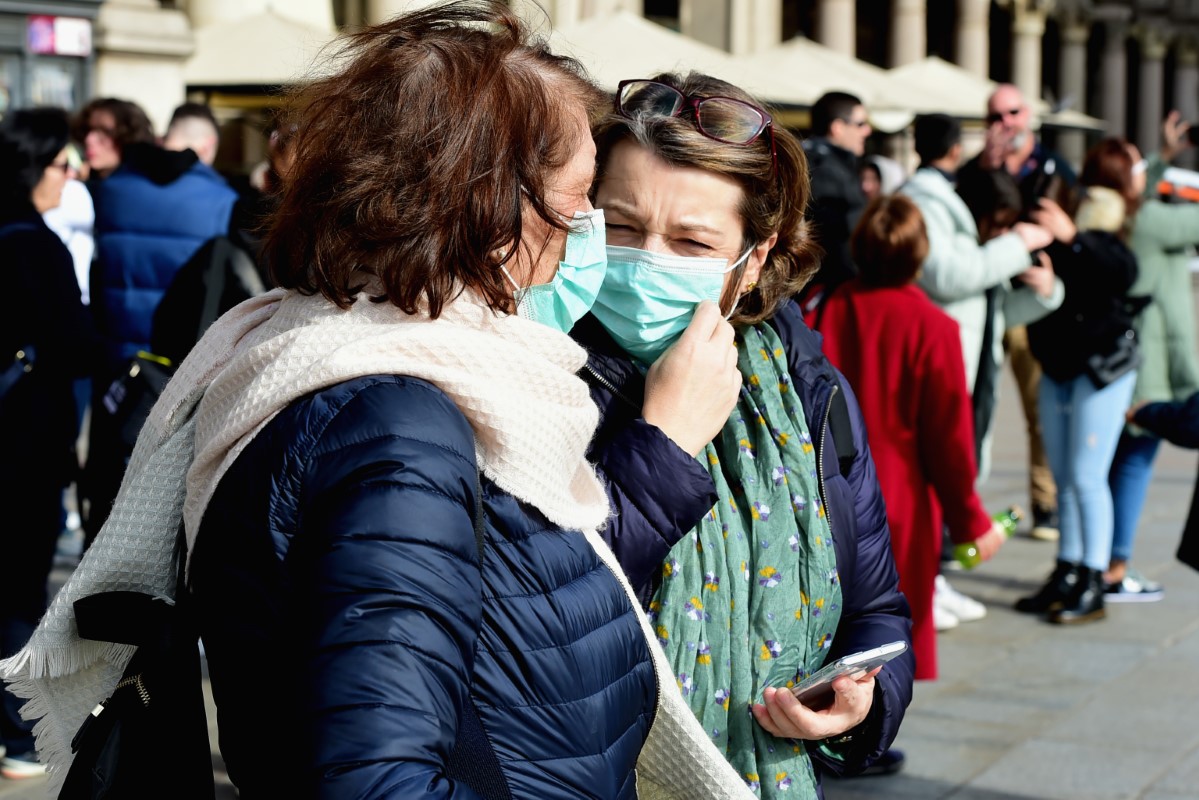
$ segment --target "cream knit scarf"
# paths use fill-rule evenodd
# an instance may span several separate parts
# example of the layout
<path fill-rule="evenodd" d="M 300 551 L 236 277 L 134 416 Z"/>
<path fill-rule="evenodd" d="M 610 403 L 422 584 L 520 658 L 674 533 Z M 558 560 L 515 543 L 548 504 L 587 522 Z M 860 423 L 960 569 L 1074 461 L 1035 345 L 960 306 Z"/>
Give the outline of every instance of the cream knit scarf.
<path fill-rule="evenodd" d="M 638 603 L 611 552 L 596 533 L 609 512 L 605 491 L 584 456 L 598 419 L 585 384 L 574 375 L 585 362 L 585 352 L 564 335 L 518 317 L 497 315 L 468 295 L 448 305 L 438 320 L 404 314 L 393 306 L 362 297 L 346 311 L 321 299 L 278 290 L 243 303 L 216 323 L 186 359 L 155 406 L 138 441 L 109 520 L 21 653 L 0 663 L 0 673 L 18 696 L 30 699 L 21 712 L 28 718 L 41 718 L 35 728 L 39 752 L 51 768 L 50 794 L 56 794 L 71 762 L 70 740 L 88 713 L 113 690 L 133 654 L 133 647 L 81 640 L 74 629 L 73 602 L 79 598 L 106 591 L 129 590 L 174 599 L 176 588 L 174 551 L 179 523 L 184 522 L 189 549 L 218 480 L 252 439 L 283 408 L 307 393 L 367 374 L 403 374 L 430 381 L 451 398 L 473 426 L 480 470 L 500 488 L 538 508 L 551 522 L 583 534 L 621 582 L 635 609 Z M 638 765 L 639 786 L 642 798 L 728 798 L 752 796 L 713 746 L 673 687 L 673 677 L 643 616 L 639 613 L 662 691 L 656 718 Z"/>

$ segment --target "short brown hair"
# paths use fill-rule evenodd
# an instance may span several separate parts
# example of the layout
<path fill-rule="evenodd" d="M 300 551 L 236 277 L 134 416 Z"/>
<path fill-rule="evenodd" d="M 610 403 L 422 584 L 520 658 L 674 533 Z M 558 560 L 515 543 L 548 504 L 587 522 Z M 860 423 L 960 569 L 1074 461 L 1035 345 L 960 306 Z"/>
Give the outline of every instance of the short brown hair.
<path fill-rule="evenodd" d="M 97 111 L 107 112 L 113 119 L 115 128 L 110 133 L 118 151 L 133 143 L 152 143 L 156 141 L 152 125 L 144 110 L 137 104 L 131 101 L 110 97 L 94 99 L 84 106 L 75 118 L 73 136 L 79 143 L 84 141 L 90 128 L 90 116 Z"/>
<path fill-rule="evenodd" d="M 1108 137 L 1101 140 L 1088 151 L 1085 157 L 1079 179 L 1079 184 L 1084 187 L 1102 187 L 1114 190 L 1124 199 L 1126 214 L 1130 219 L 1140 207 L 1141 198 L 1134 188 L 1133 171 L 1134 164 L 1128 140 L 1118 137 Z"/>
<path fill-rule="evenodd" d="M 782 304 L 798 293 L 818 269 L 820 251 L 803 216 L 810 194 L 807 159 L 797 138 L 779 125 L 773 127 L 774 144 L 777 155 L 777 174 L 772 165 L 770 131 L 749 146 L 738 146 L 716 141 L 699 133 L 688 109 L 682 117 L 640 116 L 630 119 L 613 112 L 603 118 L 594 128 L 597 148 L 597 184 L 616 145 L 626 141 L 640 145 L 670 165 L 701 169 L 729 177 L 739 184 L 743 193 L 739 212 L 744 222 L 743 252 L 777 233 L 779 238 L 765 260 L 756 287 L 743 297 L 731 322 L 751 325 L 772 316 Z M 763 108 L 761 103 L 741 89 L 716 78 L 693 72 L 684 77 L 674 74 L 661 74 L 652 79 L 673 87 L 688 97 L 729 97 Z M 736 288 L 745 266 L 735 271 L 732 286 Z"/>
<path fill-rule="evenodd" d="M 531 40 L 519 18 L 503 4 L 489 0 L 471 0 L 415 11 L 351 35 L 337 56 L 346 64 L 337 74 L 316 81 L 294 97 L 295 159 L 264 245 L 278 285 L 324 296 L 344 309 L 363 288 L 360 270 L 376 276 L 384 298 L 411 315 L 423 311 L 436 318 L 444 305 L 467 288 L 477 291 L 492 309 L 508 309 L 512 293 L 500 269 L 512 256 L 522 236 L 522 207 L 525 203 L 552 228 L 564 229 L 564 224 L 545 204 L 546 189 L 587 136 L 570 116 L 576 107 L 596 114 L 606 100 L 574 61 L 551 54 L 541 40 Z"/>
<path fill-rule="evenodd" d="M 851 252 L 864 284 L 875 287 L 894 287 L 907 285 L 915 278 L 928 254 L 929 246 L 925 224 L 920 210 L 912 200 L 902 195 L 892 195 L 875 199 L 867 206 L 851 237 Z"/>

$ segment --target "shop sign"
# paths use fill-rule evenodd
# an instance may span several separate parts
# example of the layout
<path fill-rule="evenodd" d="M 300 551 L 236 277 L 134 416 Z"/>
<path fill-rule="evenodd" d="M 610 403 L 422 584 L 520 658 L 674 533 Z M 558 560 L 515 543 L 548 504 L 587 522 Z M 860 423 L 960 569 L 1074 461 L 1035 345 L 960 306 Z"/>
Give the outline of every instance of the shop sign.
<path fill-rule="evenodd" d="M 84 57 L 90 56 L 92 52 L 92 21 L 83 18 L 42 15 L 30 15 L 27 20 L 27 40 L 29 49 L 33 54 Z"/>

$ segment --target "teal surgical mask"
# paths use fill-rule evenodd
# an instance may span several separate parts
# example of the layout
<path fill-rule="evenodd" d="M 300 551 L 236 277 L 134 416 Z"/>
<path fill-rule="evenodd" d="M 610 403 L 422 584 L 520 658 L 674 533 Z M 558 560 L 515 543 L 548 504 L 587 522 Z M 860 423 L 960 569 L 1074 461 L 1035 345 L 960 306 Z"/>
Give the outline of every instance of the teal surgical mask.
<path fill-rule="evenodd" d="M 552 281 L 523 288 L 519 286 L 505 268 L 504 273 L 514 288 L 518 315 L 566 333 L 591 309 L 604 281 L 607 267 L 605 223 L 602 209 L 597 209 L 590 212 L 577 212 L 569 223 L 565 254 Z"/>
<path fill-rule="evenodd" d="M 752 247 L 732 263 L 722 258 L 688 257 L 652 252 L 629 247 L 609 246 L 607 250 L 608 271 L 591 312 L 615 340 L 626 352 L 645 364 L 652 364 L 678 339 L 691 321 L 696 305 L 703 300 L 719 302 L 723 289 L 725 276 L 744 262 L 752 251 Z"/>

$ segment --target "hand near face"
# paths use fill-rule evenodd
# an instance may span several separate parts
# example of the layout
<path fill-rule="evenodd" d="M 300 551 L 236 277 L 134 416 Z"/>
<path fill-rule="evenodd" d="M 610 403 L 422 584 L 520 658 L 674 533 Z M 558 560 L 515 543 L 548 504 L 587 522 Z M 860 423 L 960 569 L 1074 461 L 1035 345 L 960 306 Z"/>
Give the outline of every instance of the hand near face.
<path fill-rule="evenodd" d="M 1043 197 L 1039 202 L 1038 208 L 1032 212 L 1031 216 L 1034 222 L 1049 231 L 1058 242 L 1072 243 L 1078 233 L 1076 227 L 1070 216 L 1055 202 Z"/>
<path fill-rule="evenodd" d="M 1045 228 L 1038 225 L 1022 222 L 1018 222 L 1012 227 L 1012 231 L 1019 235 L 1025 247 L 1030 253 L 1044 248 L 1050 245 L 1054 240 L 1053 234 Z"/>
<path fill-rule="evenodd" d="M 1055 275 L 1051 260 L 1047 253 L 1042 251 L 1038 253 L 1039 266 L 1033 266 L 1017 276 L 1020 281 L 1030 288 L 1039 296 L 1043 298 L 1051 298 L 1055 284 Z"/>
<path fill-rule="evenodd" d="M 718 306 L 709 300 L 698 305 L 690 323 L 679 339 L 652 365 L 647 374 L 643 418 L 660 429 L 690 455 L 695 456 L 716 436 L 727 421 L 735 405 L 743 381 L 737 366 L 737 351 L 734 345 L 734 329 L 723 317 Z"/>
<path fill-rule="evenodd" d="M 880 666 L 857 680 L 845 675 L 833 681 L 834 701 L 829 707 L 818 711 L 804 706 L 789 689 L 766 688 L 763 693 L 764 703 L 751 706 L 754 717 L 765 730 L 778 737 L 808 740 L 817 740 L 842 734 L 863 722 L 871 709 L 874 697 L 875 677 L 880 671 Z"/>

